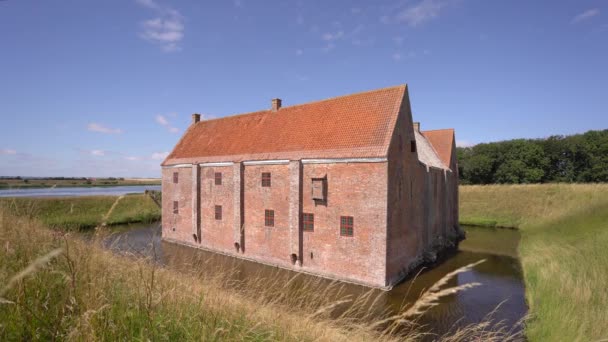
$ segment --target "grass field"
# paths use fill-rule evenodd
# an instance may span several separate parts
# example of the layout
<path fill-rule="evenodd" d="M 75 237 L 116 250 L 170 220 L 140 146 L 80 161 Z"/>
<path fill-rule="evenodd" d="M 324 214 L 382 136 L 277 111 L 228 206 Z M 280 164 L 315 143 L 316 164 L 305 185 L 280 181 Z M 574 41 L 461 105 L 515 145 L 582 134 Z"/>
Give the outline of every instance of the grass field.
<path fill-rule="evenodd" d="M 230 276 L 232 270 L 224 269 L 209 277 L 194 266 L 189 274 L 158 267 L 144 259 L 128 258 L 115 255 L 99 246 L 95 241 L 88 243 L 76 237 L 76 233 L 51 230 L 39 221 L 12 213 L 10 208 L 0 203 L 0 336 L 0 340 L 109 340 L 196 340 L 213 341 L 236 340 L 259 341 L 415 341 L 422 337 L 414 323 L 417 317 L 440 299 L 473 286 L 464 284 L 452 289 L 446 285 L 455 274 L 447 275 L 414 303 L 404 307 L 400 313 L 391 317 L 373 310 L 374 304 L 383 297 L 370 291 L 358 298 L 343 297 L 340 301 L 330 302 L 328 298 L 338 298 L 343 289 L 338 282 L 329 285 L 314 278 L 294 288 L 295 278 L 260 278 L 239 287 Z M 488 322 L 482 322 L 438 337 L 439 341 L 507 341 L 518 337 L 504 330 L 490 331 Z M 333 315 L 334 309 L 346 305 L 346 310 L 339 315 Z M 98 228 L 96 241 L 101 241 L 105 229 Z"/>
<path fill-rule="evenodd" d="M 109 225 L 139 222 L 150 222 L 160 220 L 161 212 L 157 205 L 149 198 L 141 194 L 122 196 L 110 214 L 106 217 L 107 213 L 119 197 L 115 196 L 60 197 L 56 198 L 6 198 L 0 199 L 0 203 L 8 207 L 10 211 L 18 215 L 31 217 L 39 219 L 46 225 L 53 228 L 72 229 L 78 229 L 94 227 L 104 222 Z"/>
<path fill-rule="evenodd" d="M 0 178 L 0 189 L 21 188 L 37 188 L 60 187 L 90 187 L 109 186 L 154 185 L 161 185 L 160 179 L 146 178 L 32 178 L 28 179 L 16 178 Z"/>
<path fill-rule="evenodd" d="M 464 186 L 460 188 L 461 222 L 519 228 L 522 235 L 519 252 L 524 272 L 527 299 L 529 304 L 531 317 L 527 323 L 526 334 L 530 341 L 590 341 L 608 338 L 608 184 L 583 185 L 550 184 L 546 185 L 518 185 Z"/>
<path fill-rule="evenodd" d="M 260 281 L 258 287 L 227 292 L 221 284 L 229 277 L 203 278 L 199 275 L 185 275 L 155 268 L 146 263 L 117 257 L 46 227 L 77 228 L 95 226 L 106 220 L 107 224 L 158 219 L 161 213 L 152 201 L 142 195 L 130 195 L 116 202 L 117 197 L 100 197 L 20 199 L 0 199 L 0 261 L 0 296 L 12 303 L 0 303 L 0 316 L 9 318 L 0 327 L 0 340 L 18 336 L 34 339 L 66 338 L 71 339 L 181 339 L 320 340 L 413 339 L 420 336 L 411 328 L 404 337 L 385 332 L 381 334 L 369 327 L 386 317 L 369 317 L 365 323 L 346 317 L 333 321 L 325 315 L 336 304 L 323 301 L 323 293 L 336 289 L 315 289 L 312 283 L 307 292 L 319 295 L 314 298 L 286 295 L 284 283 Z M 522 263 L 530 312 L 525 333 L 530 341 L 588 341 L 608 338 L 608 201 L 608 185 L 553 185 L 464 186 L 460 188 L 461 222 L 517 228 L 521 231 L 519 254 Z M 8 287 L 9 280 L 41 256 L 59 247 L 63 253 L 44 268 Z M 483 323 L 440 340 L 500 340 L 509 336 L 483 331 Z"/>

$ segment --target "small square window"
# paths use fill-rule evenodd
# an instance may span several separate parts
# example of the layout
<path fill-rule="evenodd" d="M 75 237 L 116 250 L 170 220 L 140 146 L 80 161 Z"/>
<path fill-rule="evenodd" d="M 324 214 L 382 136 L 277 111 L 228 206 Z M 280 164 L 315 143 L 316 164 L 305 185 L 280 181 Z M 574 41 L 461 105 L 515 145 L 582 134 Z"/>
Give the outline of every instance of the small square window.
<path fill-rule="evenodd" d="M 416 141 L 415 140 L 411 140 L 411 152 L 413 153 L 417 151 L 416 145 Z"/>
<path fill-rule="evenodd" d="M 303 230 L 306 231 L 314 231 L 314 214 L 308 213 L 303 213 L 302 216 L 303 226 Z"/>
<path fill-rule="evenodd" d="M 340 235 L 343 236 L 347 236 L 352 237 L 353 235 L 353 217 L 349 216 L 341 216 L 340 221 Z"/>
<path fill-rule="evenodd" d="M 265 226 L 270 227 L 274 227 L 274 210 L 265 210 Z"/>
<path fill-rule="evenodd" d="M 262 187 L 271 187 L 271 173 L 267 172 L 263 172 L 262 175 Z"/>
<path fill-rule="evenodd" d="M 222 220 L 222 206 L 218 205 L 215 205 L 215 219 L 218 220 Z"/>
<path fill-rule="evenodd" d="M 179 205 L 178 201 L 173 201 L 173 212 L 174 214 L 178 214 L 179 210 L 178 209 Z"/>
<path fill-rule="evenodd" d="M 216 172 L 215 175 L 215 185 L 221 185 L 222 183 L 222 173 L 220 172 Z"/>
<path fill-rule="evenodd" d="M 173 183 L 178 183 L 178 172 L 174 172 L 173 175 Z"/>

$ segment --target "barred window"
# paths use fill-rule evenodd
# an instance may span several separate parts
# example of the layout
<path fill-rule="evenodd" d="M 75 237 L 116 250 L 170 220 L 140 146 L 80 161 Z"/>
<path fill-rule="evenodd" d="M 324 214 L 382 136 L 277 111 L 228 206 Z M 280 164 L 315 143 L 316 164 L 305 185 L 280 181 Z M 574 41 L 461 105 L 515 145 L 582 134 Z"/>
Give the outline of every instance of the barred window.
<path fill-rule="evenodd" d="M 347 236 L 352 237 L 353 235 L 353 217 L 351 216 L 341 216 L 340 221 L 340 235 L 343 236 Z"/>
<path fill-rule="evenodd" d="M 220 205 L 215 205 L 215 219 L 218 220 L 222 220 L 222 206 Z"/>
<path fill-rule="evenodd" d="M 270 227 L 274 227 L 274 210 L 265 210 L 265 226 Z"/>
<path fill-rule="evenodd" d="M 215 185 L 221 185 L 222 183 L 222 173 L 220 172 L 216 172 L 215 175 Z"/>
<path fill-rule="evenodd" d="M 179 207 L 178 201 L 173 201 L 173 212 L 174 214 L 178 214 L 178 205 Z"/>
<path fill-rule="evenodd" d="M 271 173 L 269 172 L 266 172 L 262 173 L 262 183 L 261 181 L 262 187 L 270 187 L 271 185 Z"/>
<path fill-rule="evenodd" d="M 173 175 L 173 183 L 178 183 L 178 172 L 174 172 Z"/>
<path fill-rule="evenodd" d="M 308 213 L 303 213 L 302 216 L 303 226 L 303 230 L 306 231 L 314 231 L 314 214 Z"/>

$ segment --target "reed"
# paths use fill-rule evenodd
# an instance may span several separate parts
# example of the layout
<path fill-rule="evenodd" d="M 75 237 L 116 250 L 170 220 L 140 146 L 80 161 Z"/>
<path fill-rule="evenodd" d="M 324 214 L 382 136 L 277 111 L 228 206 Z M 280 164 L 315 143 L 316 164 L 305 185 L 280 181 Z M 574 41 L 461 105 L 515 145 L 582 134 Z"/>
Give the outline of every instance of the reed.
<path fill-rule="evenodd" d="M 230 268 L 211 272 L 201 272 L 205 265 L 202 260 L 189 260 L 197 267 L 186 273 L 160 267 L 148 259 L 116 255 L 101 247 L 106 230 L 100 226 L 96 228 L 95 241 L 86 243 L 76 233 L 51 230 L 38 220 L 13 214 L 8 207 L 0 207 L 0 287 L 2 291 L 0 306 L 0 340 L 255 340 L 410 341 L 428 337 L 416 323 L 415 315 L 423 314 L 434 300 L 428 297 L 447 295 L 461 289 L 444 289 L 445 279 L 422 296 L 412 313 L 393 316 L 373 309 L 381 294 L 371 291 L 355 297 L 346 295 L 339 282 L 329 284 L 316 280 L 303 281 L 298 277 L 254 277 L 246 284 L 235 281 Z M 455 329 L 451 335 L 431 337 L 438 340 L 455 341 L 474 339 L 496 341 L 517 336 L 498 329 L 489 329 L 490 322 L 482 322 L 462 329 Z"/>

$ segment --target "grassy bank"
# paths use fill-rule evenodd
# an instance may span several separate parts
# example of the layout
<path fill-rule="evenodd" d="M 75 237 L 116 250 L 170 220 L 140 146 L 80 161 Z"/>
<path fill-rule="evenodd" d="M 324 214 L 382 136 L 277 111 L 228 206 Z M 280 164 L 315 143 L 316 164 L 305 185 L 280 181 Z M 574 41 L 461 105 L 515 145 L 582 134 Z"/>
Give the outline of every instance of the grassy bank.
<path fill-rule="evenodd" d="M 522 236 L 519 251 L 524 272 L 527 299 L 530 307 L 531 317 L 527 324 L 526 334 L 531 341 L 587 341 L 608 338 L 608 292 L 606 288 L 608 281 L 608 184 L 594 185 L 579 185 L 552 184 L 546 185 L 464 186 L 460 188 L 461 222 L 499 225 L 520 228 Z"/>
<path fill-rule="evenodd" d="M 160 208 L 148 197 L 141 194 L 133 194 L 120 197 L 114 196 L 59 197 L 55 198 L 10 198 L 0 199 L 0 203 L 9 208 L 11 212 L 21 216 L 26 216 L 39 219 L 46 225 L 53 228 L 72 229 L 78 229 L 94 227 L 104 222 L 108 225 L 123 224 L 137 222 L 149 222 L 160 220 L 161 216 Z M 110 214 L 108 214 L 114 203 L 116 204 Z"/>
<path fill-rule="evenodd" d="M 39 221 L 13 214 L 9 209 L 0 205 L 0 322 L 0 340 L 194 340 L 217 341 L 229 340 L 342 341 L 418 341 L 421 337 L 414 320 L 437 300 L 469 287 L 445 288 L 453 273 L 441 280 L 415 303 L 404 307 L 400 314 L 390 317 L 374 310 L 374 304 L 383 299 L 372 291 L 358 298 L 349 298 L 329 303 L 328 298 L 336 298 L 343 291 L 338 283 L 327 286 L 324 282 L 312 280 L 295 287 L 295 278 L 258 278 L 240 287 L 230 275 L 233 270 L 223 269 L 209 277 L 194 266 L 190 274 L 157 267 L 143 259 L 127 258 L 115 255 L 101 248 L 98 243 L 87 243 L 71 234 L 50 230 Z M 517 337 L 504 332 L 491 332 L 486 321 L 437 338 L 443 341 L 502 341 Z M 334 315 L 334 309 L 340 306 L 346 309 L 342 314 Z M 99 242 L 105 229 L 96 229 Z M 198 260 L 191 260 L 192 264 L 205 265 Z"/>

